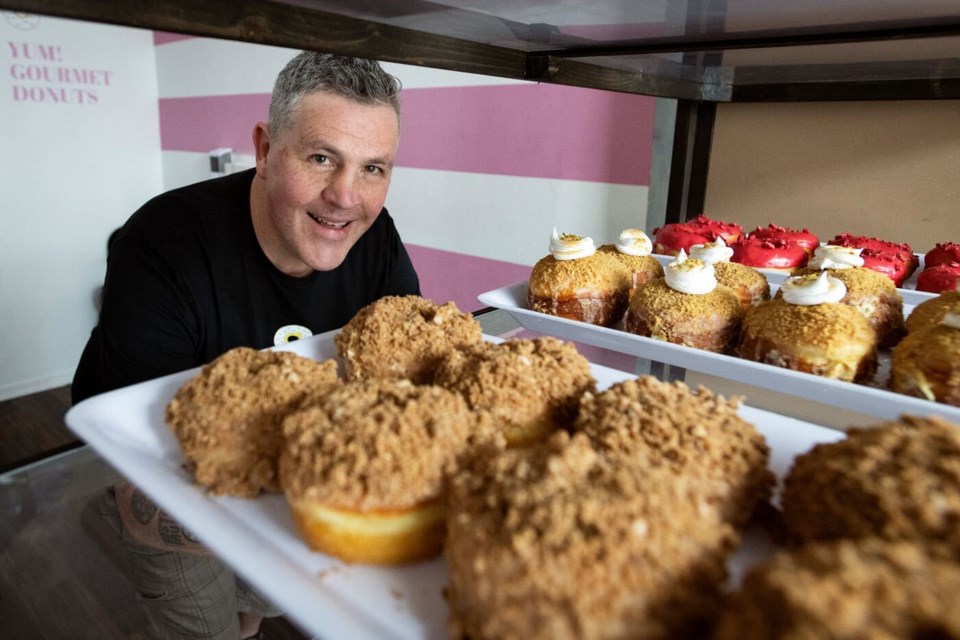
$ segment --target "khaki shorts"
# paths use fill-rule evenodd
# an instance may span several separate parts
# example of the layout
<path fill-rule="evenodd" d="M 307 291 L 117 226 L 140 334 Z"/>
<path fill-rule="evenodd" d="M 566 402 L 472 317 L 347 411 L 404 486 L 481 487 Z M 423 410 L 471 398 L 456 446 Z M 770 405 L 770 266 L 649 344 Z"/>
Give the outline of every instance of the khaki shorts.
<path fill-rule="evenodd" d="M 98 501 L 99 511 L 120 538 L 128 559 L 127 572 L 137 587 L 141 601 L 147 605 L 166 633 L 163 637 L 171 639 L 197 639 L 236 640 L 239 636 L 238 612 L 243 611 L 269 617 L 281 615 L 281 611 L 269 603 L 232 572 L 225 564 L 214 556 L 165 551 L 142 545 L 125 534 L 116 503 L 113 487 L 108 487 Z"/>

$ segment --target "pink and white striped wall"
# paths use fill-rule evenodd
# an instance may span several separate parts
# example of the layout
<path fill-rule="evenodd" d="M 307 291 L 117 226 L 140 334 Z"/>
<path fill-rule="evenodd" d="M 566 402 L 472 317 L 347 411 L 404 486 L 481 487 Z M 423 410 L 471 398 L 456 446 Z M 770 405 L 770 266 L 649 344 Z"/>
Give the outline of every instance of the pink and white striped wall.
<path fill-rule="evenodd" d="M 478 309 L 477 294 L 525 278 L 531 265 L 544 254 L 552 227 L 593 237 L 598 244 L 613 241 L 623 227 L 645 227 L 650 165 L 654 102 L 652 98 L 552 85 L 542 85 L 394 64 L 383 65 L 404 83 L 401 141 L 388 206 L 401 231 L 419 273 L 424 295 L 440 302 L 453 300 L 464 310 Z M 207 177 L 207 151 L 229 146 L 238 154 L 253 154 L 251 132 L 255 122 L 265 120 L 275 73 L 297 52 L 287 49 L 158 33 L 155 37 L 160 103 L 160 128 L 167 188 Z"/>

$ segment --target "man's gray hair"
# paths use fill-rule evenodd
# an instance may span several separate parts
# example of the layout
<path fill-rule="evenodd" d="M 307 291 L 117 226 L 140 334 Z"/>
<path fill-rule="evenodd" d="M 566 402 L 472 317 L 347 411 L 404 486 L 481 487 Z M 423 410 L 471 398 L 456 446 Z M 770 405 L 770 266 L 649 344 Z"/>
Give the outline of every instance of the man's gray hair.
<path fill-rule="evenodd" d="M 279 74 L 274 85 L 269 111 L 268 124 L 272 133 L 276 135 L 291 125 L 296 109 L 304 95 L 315 92 L 331 93 L 366 105 L 390 105 L 399 117 L 401 83 L 397 78 L 384 71 L 377 61 L 309 51 L 303 51 L 291 60 Z"/>

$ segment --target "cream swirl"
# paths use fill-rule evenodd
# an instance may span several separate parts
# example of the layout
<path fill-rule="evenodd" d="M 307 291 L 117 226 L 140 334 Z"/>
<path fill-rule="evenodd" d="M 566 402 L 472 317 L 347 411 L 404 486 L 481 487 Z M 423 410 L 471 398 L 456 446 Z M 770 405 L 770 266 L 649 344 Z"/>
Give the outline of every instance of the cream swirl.
<path fill-rule="evenodd" d="M 681 249 L 676 259 L 668 264 L 664 273 L 667 286 L 676 291 L 687 294 L 702 295 L 712 292 L 718 286 L 713 265 L 696 258 L 688 258 L 685 251 Z"/>
<path fill-rule="evenodd" d="M 960 329 L 960 313 L 954 312 L 947 312 L 940 323 L 954 329 Z"/>
<path fill-rule="evenodd" d="M 637 229 L 630 228 L 622 231 L 615 246 L 618 252 L 628 255 L 635 256 L 647 256 L 652 252 L 653 246 L 651 240 L 644 231 Z"/>
<path fill-rule="evenodd" d="M 719 262 L 729 262 L 733 254 L 733 249 L 727 246 L 722 237 L 718 236 L 715 242 L 694 245 L 690 247 L 690 256 L 710 264 L 715 264 Z"/>
<path fill-rule="evenodd" d="M 864 266 L 864 260 L 860 255 L 862 248 L 854 248 L 835 245 L 823 245 L 815 249 L 814 255 L 809 262 L 809 266 L 818 270 L 860 267 Z"/>
<path fill-rule="evenodd" d="M 842 281 L 829 275 L 821 270 L 821 273 L 790 277 L 783 281 L 780 287 L 785 301 L 790 304 L 805 306 L 811 306 L 826 303 L 838 303 L 846 296 L 846 286 Z"/>
<path fill-rule="evenodd" d="M 592 239 L 573 234 L 558 234 L 555 227 L 551 236 L 549 249 L 550 254 L 557 260 L 573 260 L 585 258 L 594 254 L 596 249 Z"/>

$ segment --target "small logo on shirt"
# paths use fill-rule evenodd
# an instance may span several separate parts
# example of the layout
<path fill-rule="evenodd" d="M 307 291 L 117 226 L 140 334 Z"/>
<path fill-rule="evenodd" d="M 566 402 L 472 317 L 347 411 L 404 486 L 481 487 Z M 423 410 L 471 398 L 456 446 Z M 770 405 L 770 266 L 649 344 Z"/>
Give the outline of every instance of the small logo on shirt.
<path fill-rule="evenodd" d="M 313 335 L 312 331 L 304 326 L 296 325 L 286 325 L 277 330 L 274 336 L 274 345 L 279 346 L 288 343 L 307 338 Z"/>

